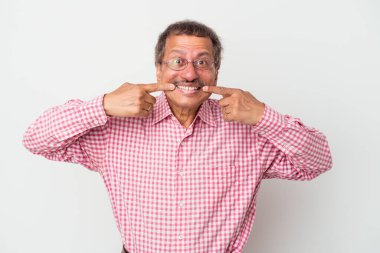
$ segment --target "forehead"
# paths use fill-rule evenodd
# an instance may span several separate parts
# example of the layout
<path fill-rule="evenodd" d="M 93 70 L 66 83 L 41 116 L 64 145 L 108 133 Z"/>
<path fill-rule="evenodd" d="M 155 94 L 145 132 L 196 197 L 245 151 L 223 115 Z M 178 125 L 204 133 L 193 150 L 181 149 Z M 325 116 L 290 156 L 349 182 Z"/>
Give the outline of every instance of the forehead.
<path fill-rule="evenodd" d="M 191 55 L 208 54 L 212 57 L 213 53 L 212 43 L 209 37 L 200 37 L 188 35 L 171 35 L 166 39 L 165 50 L 165 55 L 176 53 L 187 55 Z"/>

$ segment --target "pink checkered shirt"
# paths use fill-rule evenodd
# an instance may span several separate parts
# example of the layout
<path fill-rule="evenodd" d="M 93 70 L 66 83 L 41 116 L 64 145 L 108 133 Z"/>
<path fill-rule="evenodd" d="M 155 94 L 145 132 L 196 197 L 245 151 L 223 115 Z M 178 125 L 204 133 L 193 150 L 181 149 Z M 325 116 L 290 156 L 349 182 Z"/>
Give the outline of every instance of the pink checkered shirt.
<path fill-rule="evenodd" d="M 173 115 L 164 95 L 158 97 L 152 113 L 148 118 L 135 118 L 107 117 L 102 106 L 103 95 L 89 101 L 71 100 L 64 104 L 45 111 L 26 131 L 23 141 L 24 146 L 32 152 L 52 160 L 78 163 L 100 174 L 108 191 L 117 225 L 126 249 L 133 253 L 180 252 L 241 252 L 248 239 L 254 220 L 257 193 L 262 179 L 273 178 L 300 180 L 310 180 L 332 167 L 332 160 L 325 136 L 315 129 L 305 126 L 299 119 L 280 114 L 267 106 L 260 122 L 255 127 L 224 121 L 217 101 L 210 99 L 203 103 L 192 125 L 186 130 Z"/>

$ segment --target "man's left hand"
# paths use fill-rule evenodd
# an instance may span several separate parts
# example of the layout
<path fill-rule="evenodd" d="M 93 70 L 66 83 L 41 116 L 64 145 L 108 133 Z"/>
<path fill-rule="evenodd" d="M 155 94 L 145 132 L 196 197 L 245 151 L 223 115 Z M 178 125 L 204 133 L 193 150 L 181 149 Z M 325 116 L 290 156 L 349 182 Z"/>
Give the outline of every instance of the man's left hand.
<path fill-rule="evenodd" d="M 223 96 L 223 98 L 219 100 L 219 103 L 222 108 L 223 117 L 226 122 L 234 121 L 239 122 L 243 124 L 253 125 L 257 124 L 260 120 L 264 113 L 265 105 L 248 92 L 240 89 L 230 88 L 215 86 L 206 86 L 202 88 L 204 92 L 219 94 Z"/>

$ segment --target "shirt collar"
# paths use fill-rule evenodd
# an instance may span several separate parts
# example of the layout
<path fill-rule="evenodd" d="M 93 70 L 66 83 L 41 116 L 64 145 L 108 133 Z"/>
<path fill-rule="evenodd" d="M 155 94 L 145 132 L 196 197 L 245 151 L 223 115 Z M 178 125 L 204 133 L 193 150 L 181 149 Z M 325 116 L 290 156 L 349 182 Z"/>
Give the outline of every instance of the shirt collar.
<path fill-rule="evenodd" d="M 151 124 L 153 125 L 157 123 L 172 114 L 171 110 L 169 106 L 165 95 L 163 91 L 156 99 L 156 103 L 154 104 L 153 111 L 151 115 Z"/>
<path fill-rule="evenodd" d="M 164 93 L 163 91 L 156 99 L 156 102 L 154 106 L 153 111 L 151 115 L 151 124 L 153 125 L 159 122 L 167 117 L 171 115 L 173 115 Z M 216 122 L 214 117 L 210 103 L 210 100 L 206 100 L 201 106 L 196 116 L 195 121 L 198 116 L 202 121 L 212 126 L 216 126 Z"/>

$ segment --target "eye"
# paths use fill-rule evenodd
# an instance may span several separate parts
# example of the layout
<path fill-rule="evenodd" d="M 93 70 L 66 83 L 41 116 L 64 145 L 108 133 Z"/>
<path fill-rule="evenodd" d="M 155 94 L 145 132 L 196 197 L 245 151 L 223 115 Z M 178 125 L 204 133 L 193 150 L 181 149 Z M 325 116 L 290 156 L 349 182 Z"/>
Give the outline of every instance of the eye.
<path fill-rule="evenodd" d="M 206 59 L 199 59 L 195 61 L 195 62 L 197 66 L 202 68 L 207 67 L 208 67 L 208 60 Z"/>
<path fill-rule="evenodd" d="M 172 66 L 183 66 L 181 65 L 185 64 L 184 60 L 180 58 L 174 58 L 170 60 Z"/>

